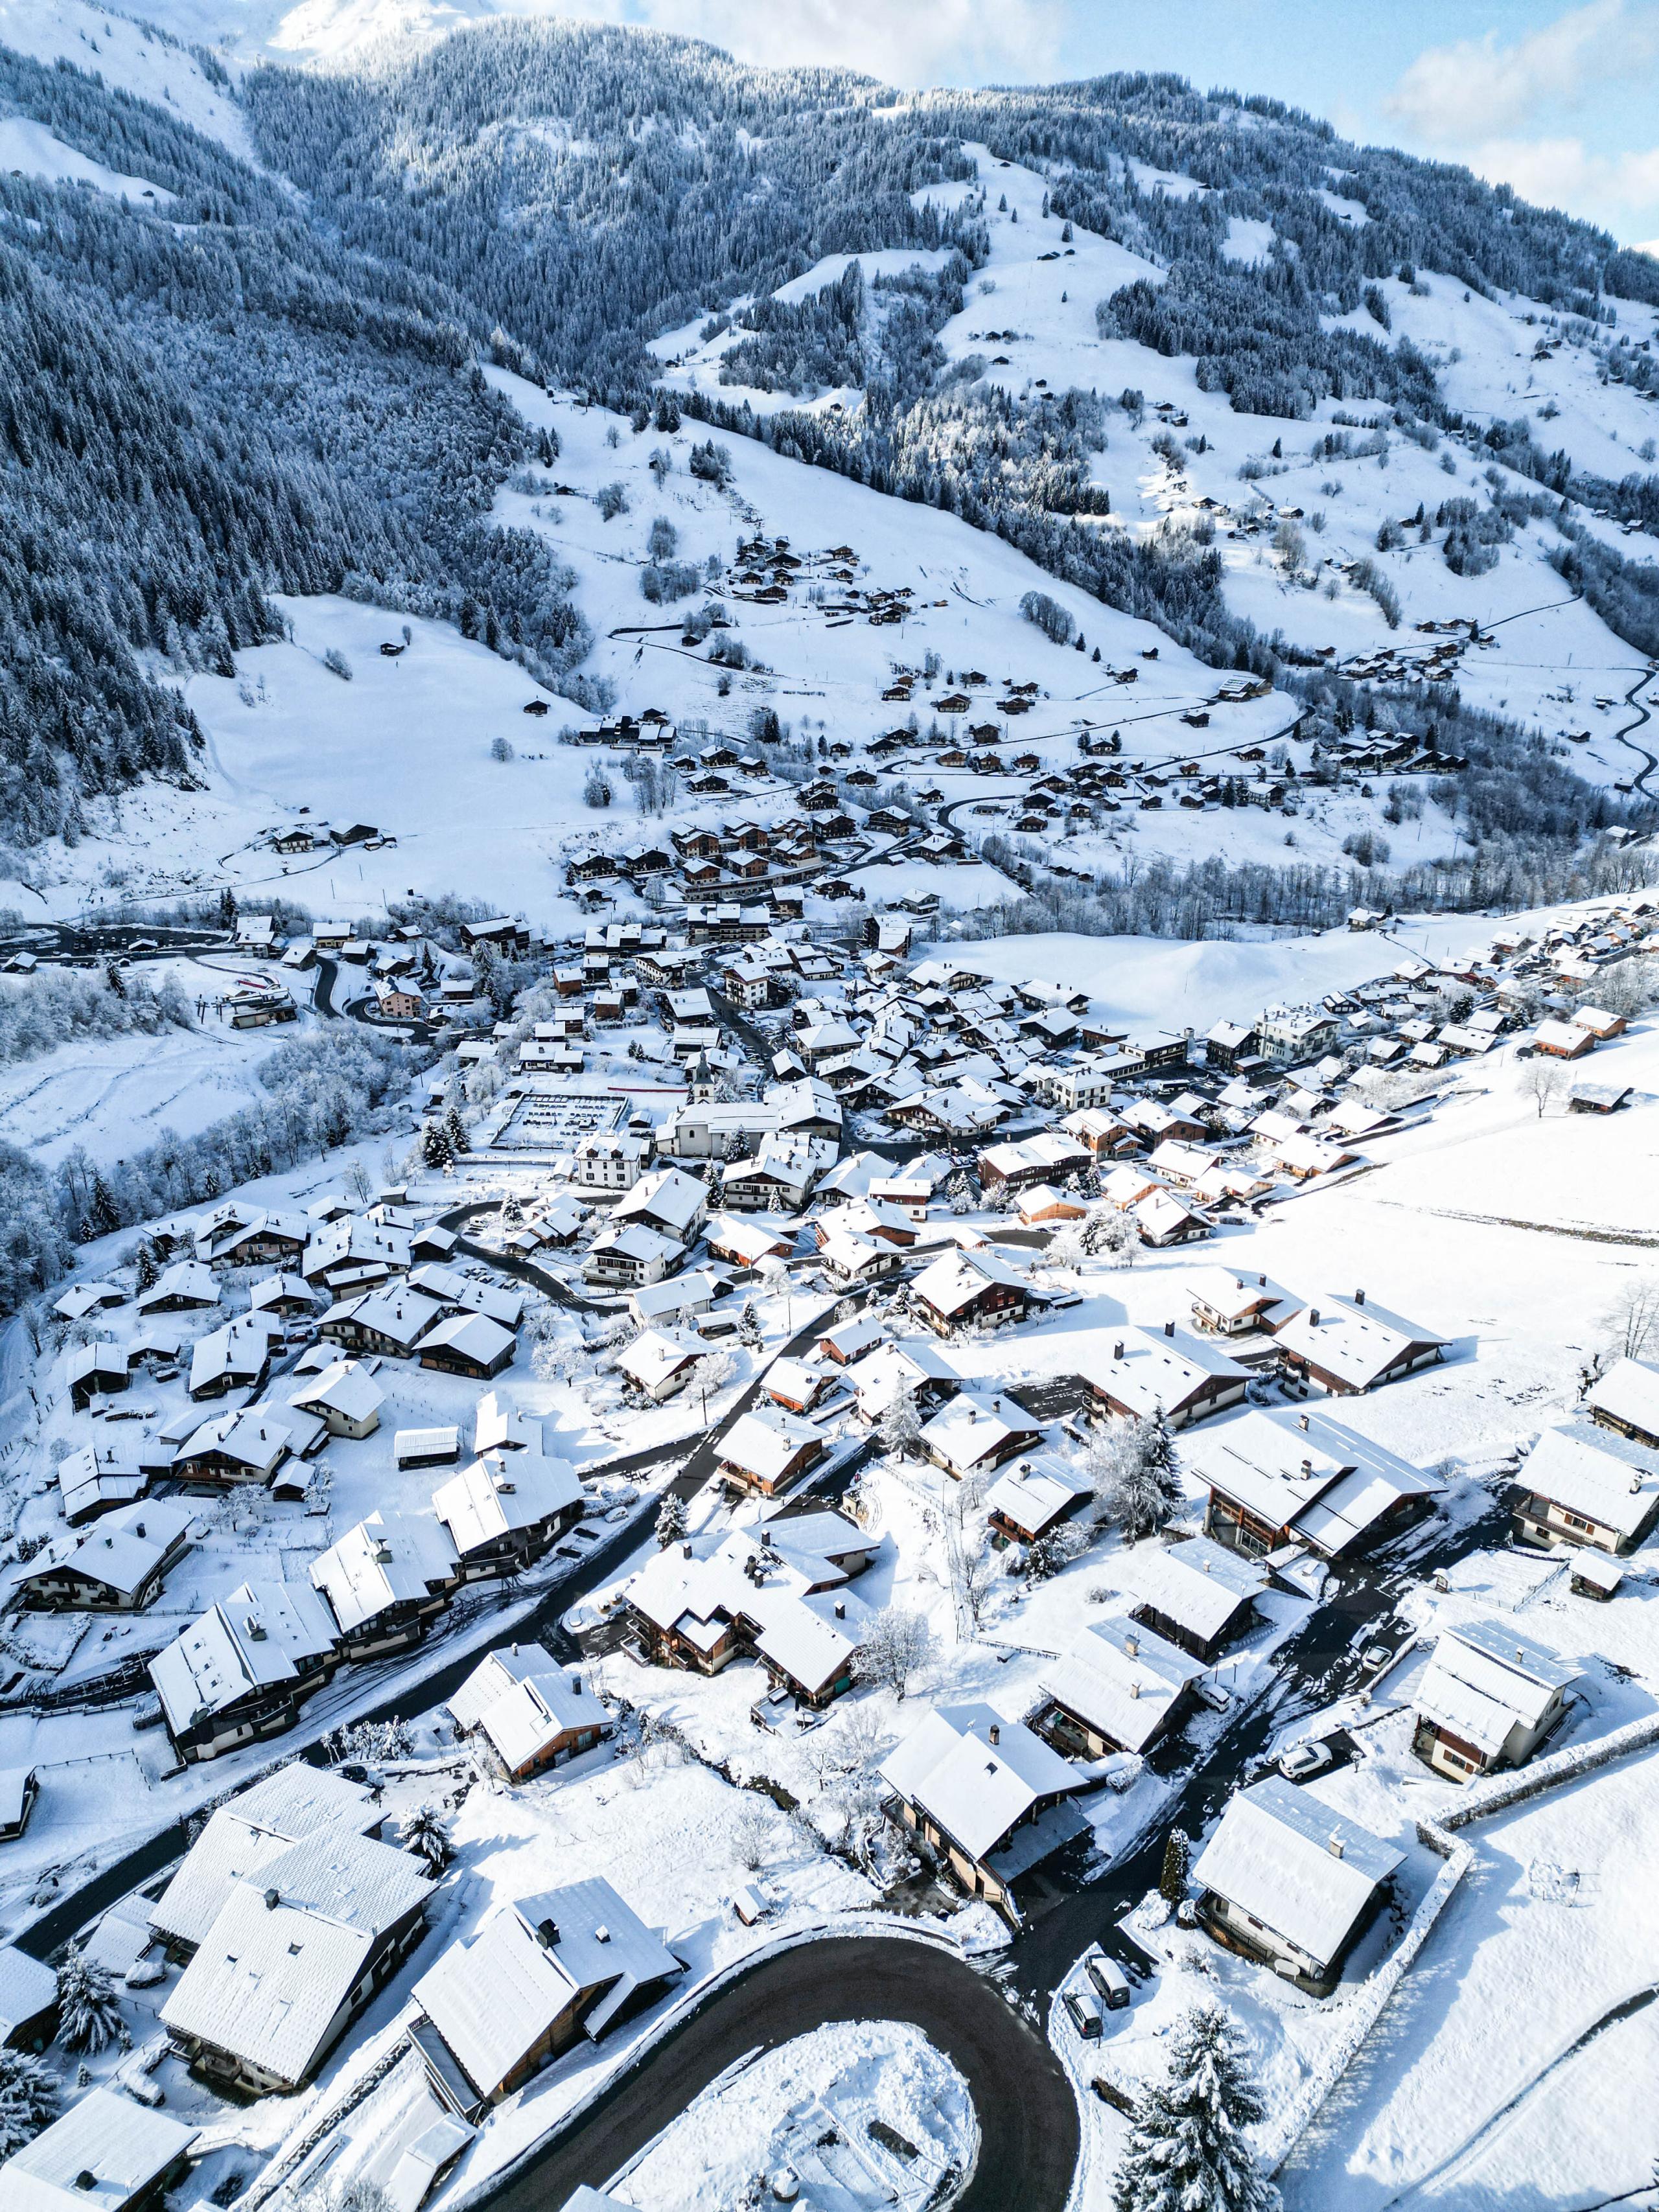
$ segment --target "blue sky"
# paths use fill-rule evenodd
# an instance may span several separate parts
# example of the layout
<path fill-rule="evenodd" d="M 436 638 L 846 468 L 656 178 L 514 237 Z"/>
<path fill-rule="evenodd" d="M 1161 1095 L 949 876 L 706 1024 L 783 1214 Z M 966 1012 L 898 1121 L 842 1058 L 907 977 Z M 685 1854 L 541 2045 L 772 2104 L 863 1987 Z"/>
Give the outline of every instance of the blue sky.
<path fill-rule="evenodd" d="M 905 84 L 1046 82 L 1127 68 L 1172 70 L 1200 85 L 1270 94 L 1329 118 L 1347 135 L 1467 164 L 1534 199 L 1600 222 L 1628 244 L 1659 241 L 1659 0 L 1592 0 L 1564 8 L 1558 0 L 575 0 L 575 9 L 702 35 L 758 63 L 838 61 Z"/>

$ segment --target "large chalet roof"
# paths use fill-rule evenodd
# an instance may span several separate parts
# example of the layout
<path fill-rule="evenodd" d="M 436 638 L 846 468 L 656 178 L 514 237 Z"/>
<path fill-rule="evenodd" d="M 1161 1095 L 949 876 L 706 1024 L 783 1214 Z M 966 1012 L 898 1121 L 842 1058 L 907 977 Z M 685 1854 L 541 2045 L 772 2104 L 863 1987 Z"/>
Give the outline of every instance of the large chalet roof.
<path fill-rule="evenodd" d="M 281 1768 L 215 1810 L 149 1915 L 151 1924 L 161 1936 L 195 1945 L 204 1939 L 236 1880 L 253 1877 L 292 1844 L 323 1829 L 343 1825 L 362 1834 L 379 1826 L 382 1817 L 367 1787 L 297 1760 Z"/>
<path fill-rule="evenodd" d="M 1515 1629 L 1512 1623 L 1486 1620 L 1467 1623 L 1443 1632 L 1414 1696 L 1416 1711 L 1494 1758 L 1502 1751 L 1514 1729 L 1537 1729 L 1559 1692 L 1579 1678 L 1581 1669 L 1561 1660 L 1552 1650 Z"/>
<path fill-rule="evenodd" d="M 983 1862 L 1013 1826 L 1041 1802 L 1084 1786 L 1084 1776 L 1021 1723 L 1005 1719 L 987 1704 L 973 1703 L 936 1709 L 891 1751 L 879 1771 L 883 1779 L 902 1797 L 920 1807 L 972 1858 Z"/>
<path fill-rule="evenodd" d="M 1403 1356 L 1415 1350 L 1444 1346 L 1447 1341 L 1432 1330 L 1378 1305 L 1367 1298 L 1363 1305 L 1344 1298 L 1328 1298 L 1300 1310 L 1278 1331 L 1279 1345 L 1358 1391 L 1365 1389 Z"/>
<path fill-rule="evenodd" d="M 1271 1528 L 1286 1528 L 1334 1556 L 1354 1544 L 1403 1497 L 1426 1496 L 1440 1487 L 1437 1480 L 1384 1447 L 1315 1410 L 1269 1412 L 1250 1409 L 1197 1436 L 1182 1447 L 1189 1471 Z"/>
<path fill-rule="evenodd" d="M 1075 1638 L 1060 1661 L 1052 1663 L 1042 1676 L 1042 1688 L 1062 1708 L 1127 1750 L 1139 1752 L 1157 1737 L 1185 1692 L 1203 1672 L 1201 1665 L 1162 1637 L 1133 1621 L 1113 1617 L 1088 1625 Z"/>
<path fill-rule="evenodd" d="M 1170 1545 L 1152 1539 L 1125 1548 L 1115 1563 L 1115 1575 L 1137 1602 L 1148 1607 L 1206 1642 L 1219 1635 L 1236 1614 L 1268 1585 L 1267 1570 L 1201 1534 Z"/>
<path fill-rule="evenodd" d="M 1621 1540 L 1633 1539 L 1653 1515 L 1659 1502 L 1659 1450 L 1589 1422 L 1568 1420 L 1545 1430 L 1518 1471 L 1517 1479 L 1528 1489 L 1587 1520 L 1613 1529 Z"/>
<path fill-rule="evenodd" d="M 1171 1334 L 1127 1327 L 1113 1341 L 1107 1358 L 1090 1361 L 1084 1370 L 1090 1383 L 1139 1417 L 1150 1416 L 1161 1408 L 1167 1415 L 1176 1413 L 1212 1380 L 1244 1382 L 1250 1372 L 1215 1346 L 1185 1331 Z"/>
<path fill-rule="evenodd" d="M 1194 1881 L 1244 1911 L 1322 1966 L 1335 1958 L 1377 1888 L 1403 1863 L 1401 1851 L 1276 1775 L 1235 1796 L 1193 1871 Z"/>

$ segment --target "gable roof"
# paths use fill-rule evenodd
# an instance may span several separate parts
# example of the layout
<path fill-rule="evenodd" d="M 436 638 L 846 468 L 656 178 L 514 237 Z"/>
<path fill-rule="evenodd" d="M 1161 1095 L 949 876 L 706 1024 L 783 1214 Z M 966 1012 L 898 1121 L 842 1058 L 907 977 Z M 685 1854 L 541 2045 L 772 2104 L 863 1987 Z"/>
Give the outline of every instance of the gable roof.
<path fill-rule="evenodd" d="M 972 1857 L 982 1862 L 1014 1826 L 1042 1801 L 1085 1786 L 1084 1776 L 1021 1723 L 1005 1719 L 987 1704 L 973 1703 L 935 1709 L 891 1751 L 878 1772 L 897 1795 L 919 1806 Z"/>
<path fill-rule="evenodd" d="M 1066 1711 L 1126 1749 L 1139 1752 L 1157 1738 L 1189 1686 L 1205 1671 L 1200 1663 L 1154 1632 L 1128 1620 L 1113 1617 L 1089 1624 L 1079 1633 L 1060 1660 L 1045 1669 L 1042 1686 L 1047 1694 Z"/>
<path fill-rule="evenodd" d="M 295 1843 L 323 1829 L 343 1826 L 362 1834 L 379 1826 L 382 1816 L 366 1786 L 298 1760 L 280 1768 L 213 1812 L 149 1917 L 159 1935 L 198 1945 L 204 1939 L 236 1880 L 254 1875 Z"/>
<path fill-rule="evenodd" d="M 186 2154 L 201 2132 L 110 2089 L 96 2086 L 77 2099 L 70 2109 L 0 2166 L 0 2195 L 10 2212 L 118 2212 Z M 90 2188 L 78 2185 L 82 2173 L 93 2176 Z"/>
<path fill-rule="evenodd" d="M 1126 1547 L 1114 1565 L 1116 1576 L 1134 1599 L 1207 1642 L 1220 1634 L 1237 1612 L 1268 1585 L 1267 1570 L 1202 1534 L 1170 1544 L 1153 1540 Z"/>
<path fill-rule="evenodd" d="M 1402 1863 L 1402 1852 L 1281 1778 L 1273 1775 L 1235 1796 L 1192 1873 L 1198 1886 L 1215 1891 L 1324 1966 L 1335 1957 L 1368 1905 L 1374 1892 Z"/>

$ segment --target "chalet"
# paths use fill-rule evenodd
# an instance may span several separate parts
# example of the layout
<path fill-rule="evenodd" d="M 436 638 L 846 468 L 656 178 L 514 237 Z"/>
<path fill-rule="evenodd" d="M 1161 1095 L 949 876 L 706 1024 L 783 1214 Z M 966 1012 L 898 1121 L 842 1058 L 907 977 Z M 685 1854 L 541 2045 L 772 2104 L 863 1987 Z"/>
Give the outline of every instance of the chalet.
<path fill-rule="evenodd" d="M 1529 1042 L 1534 1052 L 1549 1058 L 1572 1060 L 1583 1057 L 1594 1049 L 1596 1041 L 1594 1032 L 1577 1023 L 1549 1018 L 1539 1023 Z"/>
<path fill-rule="evenodd" d="M 628 1585 L 629 1620 L 634 1640 L 653 1663 L 710 1674 L 751 1656 L 763 1664 L 773 1682 L 809 1709 L 820 1710 L 852 1686 L 858 1646 L 869 1620 L 867 1608 L 844 1587 L 866 1564 L 870 1540 L 834 1514 L 806 1516 L 803 1543 L 790 1543 L 787 1521 L 770 1520 L 760 1528 L 696 1539 L 663 1548 Z M 811 1532 L 814 1523 L 833 1523 L 842 1534 Z"/>
<path fill-rule="evenodd" d="M 136 1310 L 142 1315 L 210 1309 L 220 1304 L 220 1290 L 209 1267 L 196 1260 L 176 1261 L 165 1269 L 149 1290 L 138 1295 Z"/>
<path fill-rule="evenodd" d="M 460 1455 L 460 1431 L 458 1425 L 451 1425 L 420 1429 L 399 1429 L 393 1437 L 393 1459 L 398 1473 L 404 1473 L 453 1465 Z"/>
<path fill-rule="evenodd" d="M 1133 1601 L 1133 1617 L 1206 1665 L 1213 1663 L 1227 1644 L 1255 1625 L 1255 1601 L 1268 1585 L 1267 1572 L 1255 1562 L 1201 1535 L 1173 1543 L 1149 1540 L 1125 1548 L 1114 1570 Z"/>
<path fill-rule="evenodd" d="M 215 1417 L 193 1428 L 173 1455 L 171 1473 L 184 1483 L 227 1487 L 268 1484 L 292 1454 L 309 1455 L 326 1442 L 327 1430 L 320 1417 L 301 1408 L 261 1406 L 234 1409 Z"/>
<path fill-rule="evenodd" d="M 880 1342 L 880 1323 L 872 1319 L 861 1324 L 854 1322 L 832 1333 L 844 1350 L 831 1349 L 829 1357 L 853 1360 L 848 1376 L 855 1393 L 858 1413 L 868 1423 L 878 1422 L 898 1398 L 908 1393 L 919 1408 L 939 1403 L 961 1388 L 962 1377 L 945 1358 L 924 1339 L 892 1344 Z"/>
<path fill-rule="evenodd" d="M 0 1769 L 0 1841 L 17 1840 L 24 1834 L 39 1794 L 39 1784 L 36 1769 L 27 1766 L 15 1766 Z"/>
<path fill-rule="evenodd" d="M 684 1247 L 678 1240 L 635 1221 L 607 1225 L 593 1240 L 583 1264 L 583 1274 L 589 1281 L 624 1289 L 659 1281 L 683 1257 Z"/>
<path fill-rule="evenodd" d="M 311 1563 L 310 1580 L 325 1599 L 337 1626 L 337 1638 L 343 1656 L 359 1660 L 409 1648 L 422 1639 L 431 1620 L 442 1610 L 460 1574 L 457 1552 L 447 1528 L 434 1518 L 376 1512 L 355 1526 Z"/>
<path fill-rule="evenodd" d="M 291 1394 L 290 1405 L 320 1417 L 331 1436 L 360 1442 L 378 1430 L 385 1394 L 368 1370 L 356 1361 L 331 1362 Z"/>
<path fill-rule="evenodd" d="M 1312 1996 L 1328 1996 L 1340 1978 L 1342 1961 L 1381 1905 L 1404 1857 L 1399 1850 L 1275 1775 L 1236 1794 L 1193 1871 L 1200 1922 L 1224 1946 L 1266 1962 Z"/>
<path fill-rule="evenodd" d="M 1261 1556 L 1296 1542 L 1327 1559 L 1359 1553 L 1389 1539 L 1431 1510 L 1439 1483 L 1394 1453 L 1317 1412 L 1293 1413 L 1251 1410 L 1193 1443 L 1186 1453 L 1188 1472 L 1209 1487 L 1205 1529 L 1246 1555 Z"/>
<path fill-rule="evenodd" d="M 445 1306 L 438 1300 L 405 1285 L 394 1290 L 384 1289 L 339 1302 L 326 1313 L 319 1325 L 321 1336 L 357 1352 L 395 1358 L 412 1358 L 423 1338 L 444 1318 Z"/>
<path fill-rule="evenodd" d="M 1626 1358 L 1617 1360 L 1587 1393 L 1583 1403 L 1592 1419 L 1599 1425 L 1659 1451 L 1659 1368 L 1640 1360 Z"/>
<path fill-rule="evenodd" d="M 584 1753 L 615 1731 L 611 1713 L 579 1673 L 560 1666 L 540 1644 L 500 1648 L 489 1652 L 449 1699 L 447 1708 L 459 1735 L 481 1735 L 513 1783 L 523 1782 Z"/>
<path fill-rule="evenodd" d="M 1088 1828 L 1086 1819 L 1070 1799 L 1086 1784 L 1085 1777 L 1023 1723 L 1005 1719 L 988 1705 L 974 1703 L 940 1708 L 927 1715 L 890 1753 L 878 1771 L 892 1793 L 892 1811 L 910 1833 L 936 1854 L 962 1888 L 1013 1917 L 1012 1884 Z"/>
<path fill-rule="evenodd" d="M 176 2047 L 206 2080 L 254 2096 L 303 2087 L 356 2016 L 388 1982 L 420 1940 L 433 1883 L 416 1857 L 341 1827 L 317 1832 L 263 1864 L 253 1879 L 237 1880 L 200 1946 L 162 2006 L 160 2016 Z"/>
<path fill-rule="evenodd" d="M 1056 1132 L 1043 1132 L 1030 1139 L 992 1146 L 979 1154 L 975 1169 L 981 1188 L 987 1194 L 1003 1190 L 1012 1192 L 1030 1184 L 1061 1181 L 1093 1165 L 1093 1155 L 1083 1144 Z"/>
<path fill-rule="evenodd" d="M 763 1137 L 751 1157 L 726 1161 L 721 1169 L 720 1197 L 725 1207 L 739 1212 L 796 1212 L 805 1206 L 817 1179 L 834 1157 L 831 1141 L 772 1131 Z"/>
<path fill-rule="evenodd" d="M 1218 1022 L 1204 1036 L 1206 1062 L 1210 1067 L 1231 1074 L 1236 1073 L 1242 1060 L 1256 1054 L 1261 1047 L 1258 1030 L 1251 1026 L 1225 1020 Z"/>
<path fill-rule="evenodd" d="M 847 1286 L 872 1282 L 898 1271 L 903 1262 L 901 1252 L 891 1243 L 858 1233 L 835 1216 L 824 1225 L 815 1228 L 819 1259 L 827 1275 L 837 1285 Z"/>
<path fill-rule="evenodd" d="M 985 1494 L 986 1516 L 994 1545 L 1037 1543 L 1083 1510 L 1094 1494 L 1088 1476 L 1051 1453 L 1040 1452 L 1006 1466 Z"/>
<path fill-rule="evenodd" d="M 511 1364 L 517 1352 L 516 1340 L 510 1330 L 482 1313 L 459 1313 L 446 1316 L 422 1336 L 416 1347 L 420 1365 L 424 1369 L 465 1376 L 476 1380 L 491 1379 Z"/>
<path fill-rule="evenodd" d="M 149 1664 L 173 1748 L 185 1762 L 210 1759 L 244 1743 L 278 1734 L 291 1725 L 304 1698 L 329 1679 L 339 1657 L 337 1623 L 322 1595 L 305 1583 L 246 1583 L 210 1608 Z"/>
<path fill-rule="evenodd" d="M 161 2212 L 168 2191 L 186 2181 L 192 2148 L 202 2131 L 143 2106 L 112 2087 L 94 2087 L 75 2100 L 71 2109 L 46 2127 L 0 2166 L 0 2198 L 15 2212 L 74 2212 L 74 2207 L 91 2205 L 99 2212 Z"/>
<path fill-rule="evenodd" d="M 951 1398 L 921 1431 L 921 1448 L 933 1462 L 960 1480 L 993 1470 L 1018 1453 L 1030 1450 L 1041 1440 L 1041 1428 L 1025 1411 L 1005 1397 L 990 1398 L 964 1390 Z"/>
<path fill-rule="evenodd" d="M 1414 1693 L 1413 1753 L 1434 1771 L 1464 1784 L 1495 1768 L 1522 1766 L 1565 1721 L 1570 1687 L 1582 1678 L 1582 1670 L 1516 1628 L 1511 1620 L 1472 1621 L 1443 1631 Z"/>
<path fill-rule="evenodd" d="M 1144 1196 L 1133 1209 L 1136 1229 L 1142 1243 L 1158 1250 L 1207 1238 L 1214 1234 L 1214 1225 L 1206 1214 L 1189 1206 L 1167 1189 Z"/>
<path fill-rule="evenodd" d="M 1264 1011 L 1257 1025 L 1257 1045 L 1263 1056 L 1275 1065 L 1292 1065 L 1311 1060 L 1333 1048 L 1340 1033 L 1338 1019 L 1322 1006 L 1280 1005 Z"/>
<path fill-rule="evenodd" d="M 1595 1422 L 1571 1420 L 1547 1428 L 1519 1468 L 1514 1495 L 1514 1534 L 1518 1543 L 1550 1548 L 1584 1547 L 1620 1556 L 1632 1552 L 1650 1534 L 1659 1517 L 1659 1448 Z"/>
<path fill-rule="evenodd" d="M 790 1413 L 804 1416 L 811 1411 L 830 1385 L 830 1372 L 823 1366 L 787 1356 L 775 1360 L 762 1379 L 759 1394 L 767 1401 Z"/>
<path fill-rule="evenodd" d="M 1022 1190 L 1017 1206 L 1018 1217 L 1023 1226 L 1050 1225 L 1086 1219 L 1090 1210 L 1085 1202 L 1069 1196 L 1048 1183 L 1037 1183 Z"/>
<path fill-rule="evenodd" d="M 235 1388 L 257 1390 L 264 1381 L 270 1363 L 273 1337 L 280 1334 L 280 1324 L 270 1315 L 252 1311 L 198 1339 L 192 1349 L 188 1388 L 190 1395 L 198 1401 L 222 1397 Z"/>
<path fill-rule="evenodd" d="M 912 1285 L 912 1296 L 921 1318 L 939 1334 L 946 1336 L 983 1322 L 997 1323 L 1022 1320 L 1034 1296 L 1025 1280 L 1006 1261 L 985 1248 L 948 1252 L 923 1269 Z"/>
<path fill-rule="evenodd" d="M 98 1310 L 125 1303 L 125 1293 L 117 1286 L 106 1282 L 88 1282 L 73 1285 L 54 1302 L 52 1310 L 57 1318 L 70 1323 L 82 1322 Z"/>
<path fill-rule="evenodd" d="M 1270 1334 L 1299 1309 L 1299 1302 L 1263 1274 L 1238 1274 L 1219 1267 L 1200 1270 L 1189 1280 L 1194 1326 L 1202 1332 L 1233 1337 L 1264 1331 Z"/>
<path fill-rule="evenodd" d="M 55 1971 L 13 1945 L 0 1946 L 0 2048 L 40 2055 L 49 2048 L 57 2033 L 58 2013 Z"/>
<path fill-rule="evenodd" d="M 1286 1368 L 1333 1395 L 1360 1394 L 1443 1360 L 1449 1344 L 1424 1327 L 1368 1301 L 1364 1291 L 1358 1291 L 1352 1300 L 1331 1297 L 1322 1307 L 1309 1305 L 1281 1324 L 1275 1334 Z"/>
<path fill-rule="evenodd" d="M 1130 1328 L 1113 1341 L 1109 1359 L 1091 1361 L 1083 1373 L 1097 1414 L 1145 1420 L 1161 1414 L 1170 1428 L 1184 1428 L 1241 1402 L 1245 1395 L 1250 1372 L 1211 1344 L 1176 1330 L 1172 1322 L 1161 1333 Z"/>
<path fill-rule="evenodd" d="M 341 1829 L 359 1836 L 379 1837 L 384 1816 L 369 1786 L 297 1759 L 278 1767 L 215 1808 L 149 1913 L 149 1927 L 176 1964 L 186 1963 L 206 1937 L 237 1880 L 255 1878 L 264 1864 L 312 1834 Z"/>
<path fill-rule="evenodd" d="M 719 1473 L 728 1489 L 773 1498 L 787 1490 L 825 1452 L 825 1439 L 814 1425 L 778 1409 L 744 1413 L 720 1440 L 717 1448 Z"/>
<path fill-rule="evenodd" d="M 1204 1668 L 1183 1650 L 1139 1622 L 1113 1616 L 1088 1625 L 1076 1636 L 1060 1661 L 1045 1670 L 1041 1685 L 1044 1702 L 1033 1725 L 1065 1756 L 1094 1759 L 1120 1750 L 1142 1754 L 1182 1721 L 1193 1707 L 1193 1687 Z"/>
<path fill-rule="evenodd" d="M 100 1341 L 72 1348 L 66 1356 L 65 1372 L 70 1403 L 76 1411 L 85 1411 L 95 1398 L 124 1392 L 130 1387 L 131 1373 L 128 1352 L 110 1342 Z"/>
<path fill-rule="evenodd" d="M 438 1487 L 433 1494 L 433 1514 L 448 1534 L 457 1557 L 457 1577 L 462 1583 L 520 1572 L 542 1557 L 556 1537 L 580 1520 L 586 1505 L 581 1485 L 568 1461 L 526 1451 L 514 1451 L 479 1458 Z"/>
<path fill-rule="evenodd" d="M 15 1585 L 24 1606 L 31 1608 L 137 1612 L 148 1606 L 159 1592 L 166 1575 L 190 1548 L 190 1511 L 173 1502 L 152 1501 L 121 1507 L 104 1516 L 83 1535 L 53 1539 L 28 1563 Z"/>
<path fill-rule="evenodd" d="M 584 2036 L 592 2042 L 659 1997 L 684 1972 L 684 1962 L 666 1947 L 661 1932 L 647 1927 L 607 1881 L 594 1877 L 525 1899 L 493 1914 L 471 1937 L 454 1942 L 416 1984 L 410 2038 L 441 2105 L 472 2124 Z"/>
<path fill-rule="evenodd" d="M 759 1267 L 769 1258 L 786 1260 L 793 1255 L 793 1237 L 767 1224 L 748 1219 L 738 1220 L 725 1214 L 711 1217 L 705 1231 L 705 1241 L 711 1255 L 733 1266 L 752 1270 Z"/>
<path fill-rule="evenodd" d="M 706 1217 L 710 1193 L 707 1182 L 676 1167 L 664 1167 L 640 1178 L 611 1212 L 611 1223 L 636 1223 L 675 1239 L 683 1246 L 691 1241 Z"/>
<path fill-rule="evenodd" d="M 649 1149 L 646 1139 L 626 1133 L 599 1132 L 584 1138 L 574 1152 L 572 1166 L 572 1178 L 580 1187 L 626 1189 L 635 1184 Z"/>

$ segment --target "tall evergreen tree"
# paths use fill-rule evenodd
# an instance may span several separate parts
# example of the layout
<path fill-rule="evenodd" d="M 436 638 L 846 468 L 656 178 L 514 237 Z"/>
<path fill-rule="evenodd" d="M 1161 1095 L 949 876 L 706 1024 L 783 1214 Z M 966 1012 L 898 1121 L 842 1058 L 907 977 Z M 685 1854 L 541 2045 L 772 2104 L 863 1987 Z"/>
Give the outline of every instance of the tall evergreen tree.
<path fill-rule="evenodd" d="M 1117 2173 L 1113 2212 L 1276 2212 L 1279 2194 L 1261 2171 L 1243 2130 L 1263 2116 L 1265 2106 L 1251 2072 L 1243 2036 L 1229 2014 L 1213 2000 L 1203 2000 L 1188 2010 L 1170 2039 L 1166 2080 L 1145 2093 Z"/>

